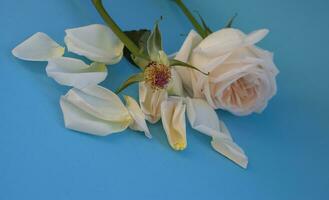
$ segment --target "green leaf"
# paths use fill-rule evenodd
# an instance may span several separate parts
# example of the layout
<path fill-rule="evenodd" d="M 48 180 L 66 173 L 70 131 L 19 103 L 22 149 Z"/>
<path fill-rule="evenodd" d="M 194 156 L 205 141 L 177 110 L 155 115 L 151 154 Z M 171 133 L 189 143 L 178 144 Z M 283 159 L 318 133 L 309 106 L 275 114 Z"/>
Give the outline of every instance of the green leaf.
<path fill-rule="evenodd" d="M 138 30 L 126 31 L 124 33 L 138 46 L 142 55 L 145 55 L 142 57 L 148 57 L 147 52 L 147 40 L 149 37 L 151 33 L 151 31 L 146 29 L 142 29 Z M 125 45 L 124 50 L 124 57 L 133 65 L 139 67 L 141 67 L 142 66 L 138 63 L 135 62 L 137 61 L 133 58 L 136 58 L 136 56 L 132 55 L 128 48 Z"/>
<path fill-rule="evenodd" d="M 235 19 L 238 15 L 236 12 L 235 15 L 230 18 L 227 23 L 225 27 L 226 28 L 231 28 L 233 23 Z"/>
<path fill-rule="evenodd" d="M 205 75 L 209 75 L 209 73 L 206 73 L 200 70 L 194 66 L 191 65 L 182 61 L 177 60 L 175 59 L 171 59 L 170 62 L 170 66 L 180 66 L 190 68 L 200 72 L 201 73 Z"/>
<path fill-rule="evenodd" d="M 162 42 L 161 33 L 159 29 L 158 22 L 156 22 L 156 23 L 153 30 L 148 38 L 147 43 L 147 51 L 149 56 L 152 61 L 157 61 L 158 53 L 160 51 L 163 49 L 162 46 Z"/>
<path fill-rule="evenodd" d="M 121 91 L 125 89 L 132 84 L 139 82 L 144 81 L 144 74 L 142 73 L 137 73 L 139 74 L 135 74 L 128 78 L 116 91 L 116 93 L 120 93 Z"/>

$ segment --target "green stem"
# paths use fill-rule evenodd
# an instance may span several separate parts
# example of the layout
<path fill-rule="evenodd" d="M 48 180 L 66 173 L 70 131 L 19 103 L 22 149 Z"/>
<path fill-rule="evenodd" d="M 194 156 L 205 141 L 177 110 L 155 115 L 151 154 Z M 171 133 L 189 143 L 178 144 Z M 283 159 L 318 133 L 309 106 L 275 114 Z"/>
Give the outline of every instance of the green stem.
<path fill-rule="evenodd" d="M 133 55 L 138 56 L 140 53 L 138 46 L 124 33 L 111 17 L 107 12 L 104 7 L 102 3 L 102 0 L 92 0 L 93 3 L 98 12 L 106 23 L 112 30 L 116 35 L 124 44 L 129 50 Z"/>
<path fill-rule="evenodd" d="M 200 25 L 196 19 L 188 9 L 182 1 L 183 0 L 174 0 L 177 5 L 178 5 L 185 15 L 189 20 L 192 24 L 198 33 L 204 38 L 205 36 L 205 32 L 201 25 Z"/>

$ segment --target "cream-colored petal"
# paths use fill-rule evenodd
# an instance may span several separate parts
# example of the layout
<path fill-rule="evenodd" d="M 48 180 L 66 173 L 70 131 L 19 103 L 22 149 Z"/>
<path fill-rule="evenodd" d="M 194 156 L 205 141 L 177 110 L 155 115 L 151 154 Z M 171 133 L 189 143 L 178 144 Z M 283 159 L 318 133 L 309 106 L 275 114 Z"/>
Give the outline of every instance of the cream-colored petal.
<path fill-rule="evenodd" d="M 120 61 L 122 57 L 123 53 L 123 49 L 124 45 L 123 44 L 112 31 L 111 29 L 106 26 L 97 24 L 90 25 L 66 30 L 65 42 L 68 48 L 68 50 L 79 55 L 85 56 L 91 60 L 107 64 L 114 64 Z"/>
<path fill-rule="evenodd" d="M 176 54 L 175 59 L 185 62 L 187 62 L 191 53 L 191 51 L 202 41 L 202 37 L 196 32 L 197 31 L 191 30 L 185 40 L 179 51 Z"/>
<path fill-rule="evenodd" d="M 162 123 L 167 136 L 168 141 L 171 147 L 175 150 L 181 150 L 185 149 L 187 145 L 186 136 L 186 132 L 185 111 L 186 107 L 183 103 L 183 100 L 180 98 L 169 97 L 167 101 L 163 101 L 161 105 L 161 113 Z"/>
<path fill-rule="evenodd" d="M 186 98 L 187 106 L 187 115 L 192 128 L 197 130 L 202 133 L 212 137 L 213 139 L 211 143 L 213 148 L 218 152 L 222 154 L 244 168 L 246 168 L 248 160 L 243 151 L 239 146 L 234 143 L 232 138 L 230 134 L 224 124 L 224 123 L 219 120 L 217 115 L 215 111 L 210 106 L 207 102 L 201 99 L 196 99 Z"/>
<path fill-rule="evenodd" d="M 129 123 L 125 121 L 119 122 L 114 122 L 100 119 L 91 114 L 86 112 L 73 102 L 69 101 L 66 96 L 62 96 L 60 102 L 60 103 L 64 118 L 65 127 L 69 129 L 94 135 L 100 136 L 104 136 L 125 130 L 128 127 Z"/>
<path fill-rule="evenodd" d="M 266 29 L 261 29 L 253 32 L 247 35 L 237 29 L 230 28 L 226 28 L 213 33 L 203 40 L 194 51 L 194 53 L 198 53 L 210 57 L 214 57 L 219 56 L 239 48 L 252 45 L 260 41 L 270 32 Z"/>
<path fill-rule="evenodd" d="M 221 135 L 220 130 L 219 124 L 219 120 L 217 115 L 213 108 L 204 100 L 202 99 L 198 99 L 186 98 L 187 108 L 187 115 L 192 128 L 193 128 L 209 136 L 213 137 L 217 137 Z"/>
<path fill-rule="evenodd" d="M 107 73 L 107 69 L 105 65 L 101 63 L 93 63 L 90 65 L 85 64 L 83 61 L 78 59 L 65 57 L 62 57 L 49 60 L 46 69 L 48 76 L 53 78 L 60 84 L 73 87 L 82 89 L 82 88 L 93 85 L 96 85 L 106 79 Z"/>
<path fill-rule="evenodd" d="M 50 59 L 55 58 L 61 57 L 64 53 L 65 49 L 53 40 L 47 35 L 46 34 L 41 32 L 37 32 L 26 40 L 17 46 L 12 50 L 12 54 L 16 57 L 23 60 L 34 61 L 46 61 Z"/>
<path fill-rule="evenodd" d="M 220 129 L 222 134 L 227 136 L 223 137 L 213 137 L 213 139 L 211 142 L 212 147 L 219 153 L 220 153 L 240 166 L 244 168 L 247 168 L 248 162 L 248 157 L 246 156 L 244 151 L 235 143 L 233 141 L 228 130 L 223 122 L 221 120 L 220 125 Z M 226 139 L 229 137 L 231 139 Z"/>
<path fill-rule="evenodd" d="M 179 51 L 176 54 L 175 59 L 185 62 L 189 62 L 190 55 L 195 47 L 202 41 L 202 37 L 196 32 L 193 29 L 188 35 Z M 191 74 L 193 71 L 192 70 L 185 67 L 177 66 L 175 69 L 182 79 L 183 84 L 185 88 L 188 92 L 191 92 L 192 91 L 191 84 L 191 77 L 190 79 Z"/>
<path fill-rule="evenodd" d="M 267 29 L 259 29 L 261 30 L 257 30 L 252 32 L 247 35 L 245 39 L 245 43 L 248 45 L 252 45 L 257 43 L 263 39 L 269 32 L 269 30 Z"/>
<path fill-rule="evenodd" d="M 160 110 L 161 108 L 161 103 L 167 99 L 167 91 L 165 90 L 155 90 L 153 89 L 144 82 L 140 82 L 139 85 L 139 99 L 141 108 L 146 117 L 147 120 L 151 123 L 155 123 L 160 120 L 161 114 Z"/>
<path fill-rule="evenodd" d="M 267 70 L 269 70 L 275 77 L 279 72 L 279 71 L 273 60 L 273 53 L 255 46 L 250 46 L 249 48 L 251 52 L 255 54 L 259 59 L 263 60 L 262 66 Z"/>
<path fill-rule="evenodd" d="M 209 57 L 214 57 L 219 56 L 241 47 L 244 45 L 245 34 L 240 31 L 241 30 L 230 28 L 225 28 L 211 34 L 207 37 L 195 48 L 194 53 L 199 53 L 205 55 Z"/>
<path fill-rule="evenodd" d="M 91 86 L 86 88 L 80 89 L 72 88 L 67 94 L 65 98 L 82 110 L 100 119 L 108 121 L 118 122 L 122 122 L 131 121 L 130 115 L 128 111 L 120 99 L 116 94 L 111 91 L 107 89 L 97 85 L 98 86 Z"/>
<path fill-rule="evenodd" d="M 125 96 L 126 106 L 130 114 L 133 119 L 132 123 L 129 126 L 131 129 L 144 132 L 146 137 L 151 138 L 153 138 L 152 137 L 149 130 L 145 120 L 145 116 L 138 104 L 133 98 L 129 96 Z"/>

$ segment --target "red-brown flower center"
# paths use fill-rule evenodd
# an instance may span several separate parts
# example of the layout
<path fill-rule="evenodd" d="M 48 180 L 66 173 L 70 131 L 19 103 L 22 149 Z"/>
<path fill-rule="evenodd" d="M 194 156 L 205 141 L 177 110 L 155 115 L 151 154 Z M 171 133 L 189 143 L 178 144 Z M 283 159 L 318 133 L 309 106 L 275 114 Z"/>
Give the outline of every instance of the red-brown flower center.
<path fill-rule="evenodd" d="M 151 62 L 146 68 L 144 73 L 145 81 L 154 89 L 164 89 L 167 85 L 169 82 L 171 78 L 171 72 L 169 67 L 165 65 L 154 62 Z"/>

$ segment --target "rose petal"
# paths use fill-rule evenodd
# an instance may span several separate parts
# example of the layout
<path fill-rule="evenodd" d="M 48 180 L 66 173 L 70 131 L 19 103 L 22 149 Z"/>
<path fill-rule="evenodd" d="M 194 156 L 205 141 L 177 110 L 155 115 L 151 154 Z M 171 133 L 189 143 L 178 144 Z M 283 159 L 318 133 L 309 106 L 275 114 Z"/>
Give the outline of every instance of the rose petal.
<path fill-rule="evenodd" d="M 270 32 L 266 29 L 262 29 L 255 31 L 251 33 L 246 36 L 244 33 L 237 29 L 230 28 L 226 28 L 213 33 L 203 40 L 193 52 L 198 53 L 205 55 L 209 57 L 214 57 L 219 56 L 239 48 L 252 45 L 260 41 Z"/>
<path fill-rule="evenodd" d="M 261 30 L 257 30 L 250 33 L 246 36 L 245 41 L 246 45 L 252 45 L 257 43 L 263 39 L 269 32 L 269 30 L 267 29 L 259 29 Z"/>
<path fill-rule="evenodd" d="M 222 154 L 244 168 L 246 168 L 248 160 L 243 151 L 240 147 L 234 143 L 230 134 L 224 124 L 224 123 L 219 120 L 217 115 L 215 111 L 209 106 L 207 102 L 201 99 L 196 99 L 186 98 L 187 106 L 187 115 L 192 128 L 196 129 L 200 132 L 212 137 L 213 139 L 211 143 L 212 147 L 218 152 Z"/>
<path fill-rule="evenodd" d="M 60 84 L 73 87 L 82 89 L 83 88 L 92 85 L 96 85 L 106 79 L 107 73 L 107 69 L 105 65 L 101 63 L 93 63 L 90 65 L 85 64 L 82 60 L 71 58 L 65 57 L 62 57 L 49 60 L 46 69 L 48 76 L 53 78 Z"/>
<path fill-rule="evenodd" d="M 210 57 L 220 56 L 233 50 L 243 46 L 244 44 L 245 34 L 240 31 L 241 30 L 230 28 L 225 28 L 213 33 L 207 37 L 194 49 L 194 53 L 198 53 L 206 55 Z"/>
<path fill-rule="evenodd" d="M 34 61 L 46 61 L 50 59 L 55 58 L 61 57 L 64 53 L 65 49 L 53 40 L 47 35 L 46 34 L 41 32 L 37 32 L 26 40 L 17 46 L 12 50 L 12 54 L 16 57 L 23 60 Z"/>
<path fill-rule="evenodd" d="M 123 44 L 112 31 L 111 29 L 106 26 L 97 24 L 90 25 L 66 30 L 65 42 L 67 46 L 69 51 L 76 53 L 76 54 L 84 56 L 91 60 L 107 64 L 114 64 L 120 61 L 122 57 L 123 53 L 123 49 L 124 45 Z"/>
<path fill-rule="evenodd" d="M 129 127 L 134 130 L 139 131 L 141 131 L 145 133 L 145 136 L 149 137 L 147 138 L 152 138 L 152 137 L 149 130 L 145 120 L 145 116 L 138 104 L 133 98 L 129 96 L 125 96 L 126 106 L 130 114 L 133 119 L 133 121 L 130 125 Z"/>
<path fill-rule="evenodd" d="M 167 136 L 168 141 L 171 147 L 176 150 L 181 150 L 185 149 L 187 145 L 186 136 L 186 132 L 185 111 L 186 107 L 183 103 L 183 100 L 180 98 L 176 98 L 170 97 L 167 101 L 163 101 L 161 105 L 161 113 L 162 123 Z"/>
<path fill-rule="evenodd" d="M 141 108 L 146 117 L 147 120 L 151 123 L 155 123 L 160 120 L 161 114 L 160 110 L 161 108 L 161 103 L 165 100 L 167 99 L 167 94 L 166 90 L 154 90 L 150 87 L 144 82 L 140 82 L 139 85 L 139 99 Z"/>

